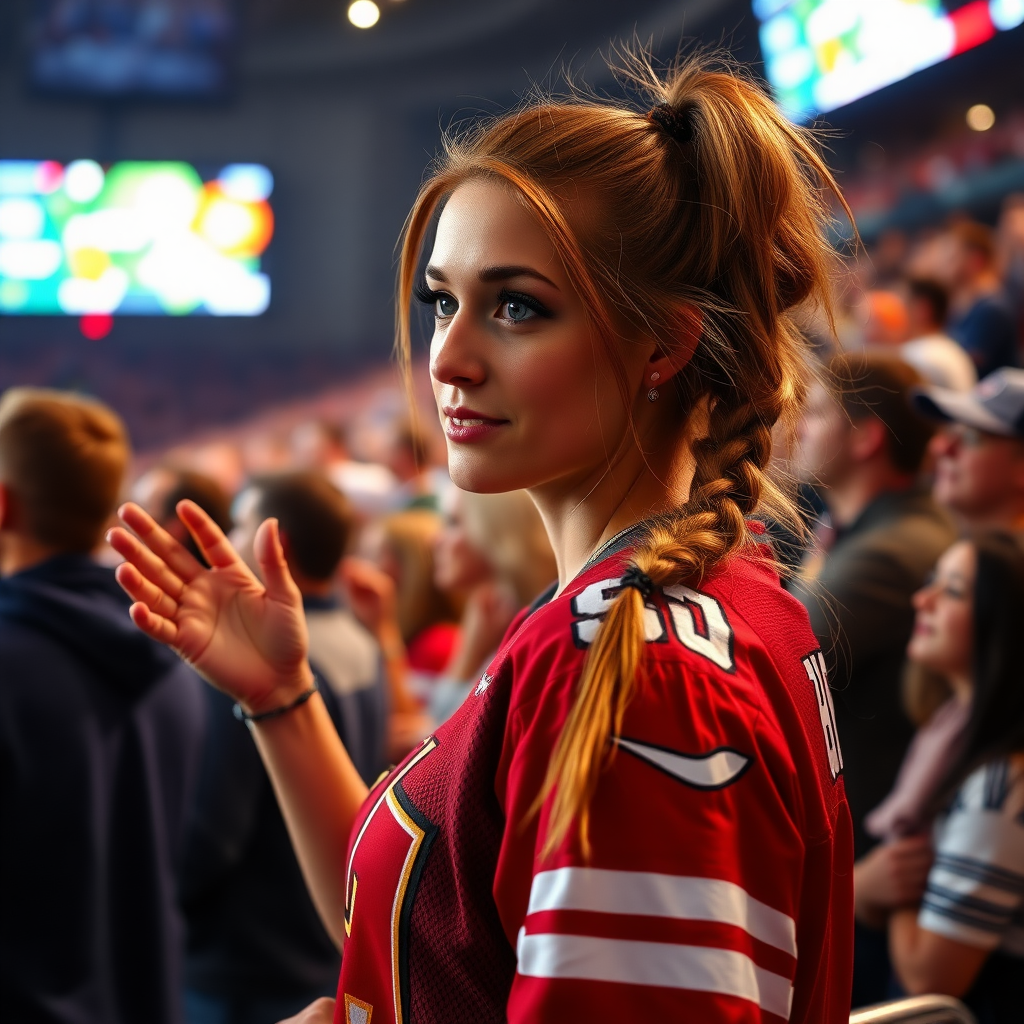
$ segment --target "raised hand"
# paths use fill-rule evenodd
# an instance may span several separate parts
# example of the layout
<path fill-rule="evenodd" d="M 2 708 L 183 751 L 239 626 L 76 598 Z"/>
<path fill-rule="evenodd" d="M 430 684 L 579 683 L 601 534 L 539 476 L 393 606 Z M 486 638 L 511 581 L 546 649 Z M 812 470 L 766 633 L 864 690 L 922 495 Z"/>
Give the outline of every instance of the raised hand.
<path fill-rule="evenodd" d="M 134 623 L 148 635 L 168 645 L 207 679 L 253 713 L 282 704 L 313 684 L 306 659 L 308 642 L 300 592 L 288 573 L 275 519 L 264 522 L 255 536 L 254 551 L 263 579 L 262 583 L 244 563 L 217 525 L 195 504 L 186 500 L 177 505 L 177 513 L 211 566 L 208 570 L 137 505 L 128 502 L 118 515 L 132 533 L 119 527 L 109 531 L 108 543 L 127 560 L 116 571 L 118 582 L 134 601 L 130 611 Z"/>

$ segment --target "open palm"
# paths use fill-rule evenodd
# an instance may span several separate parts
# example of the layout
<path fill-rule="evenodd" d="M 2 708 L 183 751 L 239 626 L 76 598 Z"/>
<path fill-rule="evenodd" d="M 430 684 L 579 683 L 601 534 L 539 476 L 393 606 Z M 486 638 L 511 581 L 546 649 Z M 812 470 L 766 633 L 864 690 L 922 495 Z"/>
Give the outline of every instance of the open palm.
<path fill-rule="evenodd" d="M 178 513 L 211 566 L 207 569 L 139 507 L 129 503 L 120 510 L 120 519 L 132 532 L 119 527 L 112 530 L 108 541 L 126 560 L 117 570 L 117 580 L 133 600 L 131 619 L 148 635 L 170 646 L 208 680 L 253 712 L 281 703 L 284 696 L 308 688 L 311 678 L 306 662 L 308 641 L 300 594 L 287 569 L 274 519 L 263 523 L 256 537 L 255 551 L 264 583 L 247 567 L 222 532 L 196 504 L 185 501 L 178 506 Z"/>

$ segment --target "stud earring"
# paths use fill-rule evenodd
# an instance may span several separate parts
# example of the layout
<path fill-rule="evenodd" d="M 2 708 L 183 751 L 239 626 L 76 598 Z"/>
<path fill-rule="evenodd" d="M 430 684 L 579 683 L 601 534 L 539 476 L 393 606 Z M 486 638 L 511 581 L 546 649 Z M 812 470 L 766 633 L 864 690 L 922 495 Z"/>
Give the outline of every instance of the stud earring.
<path fill-rule="evenodd" d="M 657 382 L 661 376 L 659 372 L 653 372 L 650 379 L 652 383 Z"/>
<path fill-rule="evenodd" d="M 647 397 L 650 402 L 654 402 L 658 400 L 660 396 L 658 391 L 652 388 L 648 393 Z"/>

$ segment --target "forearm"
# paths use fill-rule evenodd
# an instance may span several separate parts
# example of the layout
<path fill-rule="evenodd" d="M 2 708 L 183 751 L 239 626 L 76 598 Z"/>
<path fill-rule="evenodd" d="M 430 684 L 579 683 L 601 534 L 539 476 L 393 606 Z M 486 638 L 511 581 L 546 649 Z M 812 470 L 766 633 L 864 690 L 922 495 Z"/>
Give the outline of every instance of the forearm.
<path fill-rule="evenodd" d="M 352 825 L 368 791 L 343 746 L 322 700 L 316 696 L 283 716 L 253 725 L 253 735 L 270 777 L 300 865 L 321 920 L 339 950 L 344 942 L 345 882 L 345 861 Z"/>

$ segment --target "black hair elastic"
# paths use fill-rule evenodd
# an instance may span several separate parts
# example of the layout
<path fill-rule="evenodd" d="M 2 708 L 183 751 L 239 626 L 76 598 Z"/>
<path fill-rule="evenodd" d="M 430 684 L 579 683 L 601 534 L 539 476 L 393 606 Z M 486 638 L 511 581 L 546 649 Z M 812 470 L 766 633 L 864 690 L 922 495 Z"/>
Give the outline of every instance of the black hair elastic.
<path fill-rule="evenodd" d="M 634 565 L 630 565 L 621 579 L 621 587 L 626 588 L 633 588 L 638 590 L 645 602 L 651 599 L 654 592 L 655 586 L 650 577 Z"/>
<path fill-rule="evenodd" d="M 289 703 L 266 711 L 255 713 L 250 713 L 244 710 L 239 703 L 235 703 L 232 709 L 234 716 L 238 721 L 243 722 L 251 728 L 252 724 L 265 721 L 279 717 L 299 707 L 308 701 L 319 689 L 318 680 L 314 674 L 313 685 Z"/>
<path fill-rule="evenodd" d="M 648 120 L 659 127 L 672 138 L 681 143 L 688 143 L 692 141 L 694 136 L 693 105 L 686 105 L 678 108 L 667 103 L 658 103 L 647 114 Z"/>

